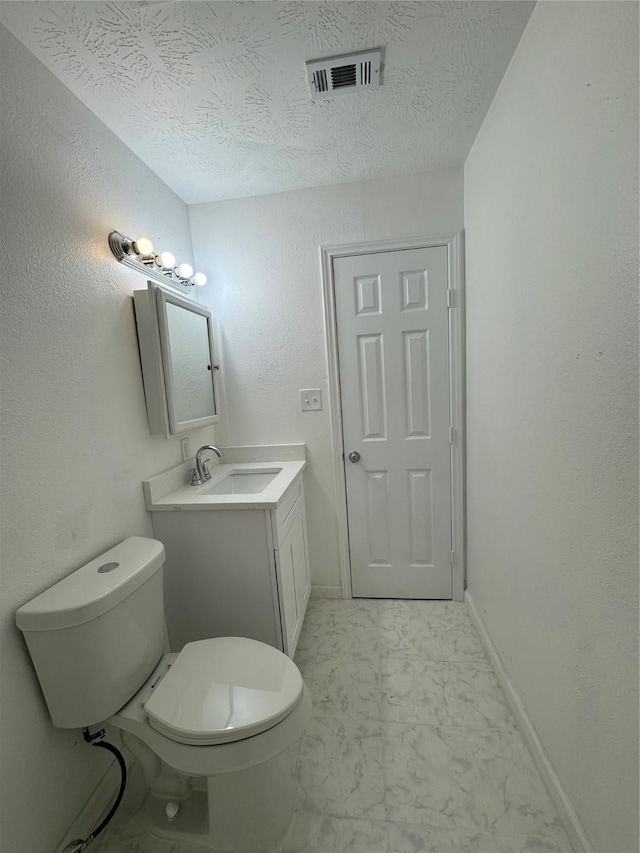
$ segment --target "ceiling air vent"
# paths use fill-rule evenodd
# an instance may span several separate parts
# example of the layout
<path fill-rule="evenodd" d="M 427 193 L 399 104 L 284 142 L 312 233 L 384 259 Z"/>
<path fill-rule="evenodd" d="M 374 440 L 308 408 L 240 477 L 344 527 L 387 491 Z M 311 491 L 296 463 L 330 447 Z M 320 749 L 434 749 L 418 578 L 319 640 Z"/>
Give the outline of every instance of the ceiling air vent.
<path fill-rule="evenodd" d="M 335 93 L 352 91 L 363 88 L 377 88 L 380 83 L 381 59 L 381 48 L 374 50 L 310 61 L 306 63 L 307 75 L 312 97 L 316 99 L 331 97 Z"/>

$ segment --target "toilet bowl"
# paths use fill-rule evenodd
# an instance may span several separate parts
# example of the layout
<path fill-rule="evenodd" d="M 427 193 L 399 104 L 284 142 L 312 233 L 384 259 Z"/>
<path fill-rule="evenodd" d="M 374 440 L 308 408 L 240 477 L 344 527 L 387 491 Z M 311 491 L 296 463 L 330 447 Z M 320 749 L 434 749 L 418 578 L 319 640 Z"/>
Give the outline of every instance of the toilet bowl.
<path fill-rule="evenodd" d="M 18 627 L 23 631 L 54 725 L 64 728 L 82 728 L 105 723 L 119 730 L 123 741 L 140 761 L 150 792 L 146 808 L 150 832 L 164 838 L 192 841 L 213 850 L 251 851 L 273 844 L 285 833 L 295 806 L 294 773 L 295 750 L 311 715 L 311 697 L 294 662 L 279 650 L 258 641 L 235 637 L 213 638 L 187 644 L 179 654 L 166 654 L 162 576 L 165 548 L 157 541 L 134 536 L 111 549 L 20 608 L 15 616 Z"/>

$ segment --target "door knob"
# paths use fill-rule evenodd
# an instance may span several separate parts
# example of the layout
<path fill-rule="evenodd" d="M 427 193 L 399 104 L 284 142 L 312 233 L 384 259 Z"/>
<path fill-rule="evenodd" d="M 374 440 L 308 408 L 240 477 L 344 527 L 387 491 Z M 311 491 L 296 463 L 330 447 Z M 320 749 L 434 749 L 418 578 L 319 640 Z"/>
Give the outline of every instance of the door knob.
<path fill-rule="evenodd" d="M 361 458 L 361 457 L 360 453 L 356 451 L 351 451 L 348 455 L 349 460 L 353 463 L 357 463 Z"/>

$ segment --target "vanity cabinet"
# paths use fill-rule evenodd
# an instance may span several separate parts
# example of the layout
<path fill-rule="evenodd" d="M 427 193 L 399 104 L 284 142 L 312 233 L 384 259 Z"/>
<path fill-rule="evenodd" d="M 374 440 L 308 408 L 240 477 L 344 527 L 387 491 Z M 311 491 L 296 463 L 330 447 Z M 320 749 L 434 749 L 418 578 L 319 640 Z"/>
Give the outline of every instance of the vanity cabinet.
<path fill-rule="evenodd" d="M 177 652 L 188 642 L 218 636 L 244 636 L 274 645 L 293 658 L 310 593 L 310 580 L 303 482 L 299 474 L 273 509 L 215 509 L 152 511 L 154 534 L 166 547 L 166 559 L 164 567 L 165 606 L 171 651 Z"/>

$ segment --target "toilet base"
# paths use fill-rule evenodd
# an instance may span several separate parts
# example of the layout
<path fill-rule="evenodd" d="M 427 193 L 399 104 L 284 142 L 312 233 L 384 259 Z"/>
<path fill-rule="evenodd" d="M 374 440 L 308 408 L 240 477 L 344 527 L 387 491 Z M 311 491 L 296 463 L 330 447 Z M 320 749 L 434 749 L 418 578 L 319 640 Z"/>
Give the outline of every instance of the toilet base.
<path fill-rule="evenodd" d="M 194 789 L 188 798 L 178 802 L 179 810 L 174 820 L 168 821 L 165 809 L 169 798 L 150 794 L 145 807 L 149 832 L 157 837 L 174 841 L 190 841 L 213 851 L 232 851 L 239 853 L 263 850 L 278 842 L 286 833 L 291 823 L 296 803 L 296 783 L 292 773 L 292 754 L 296 748 L 290 748 L 263 764 L 242 771 L 206 778 L 206 790 Z"/>
<path fill-rule="evenodd" d="M 207 814 L 207 795 L 205 791 L 194 790 L 189 798 L 179 803 L 180 809 L 175 820 L 168 822 L 165 810 L 167 799 L 150 793 L 144 807 L 145 818 L 148 832 L 155 837 L 176 842 L 181 841 L 196 843 L 207 847 L 209 836 Z"/>

